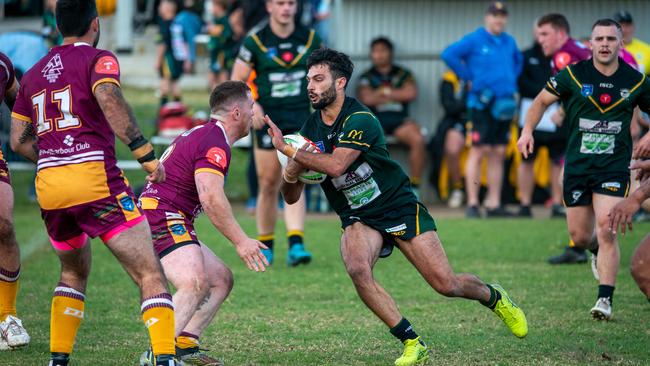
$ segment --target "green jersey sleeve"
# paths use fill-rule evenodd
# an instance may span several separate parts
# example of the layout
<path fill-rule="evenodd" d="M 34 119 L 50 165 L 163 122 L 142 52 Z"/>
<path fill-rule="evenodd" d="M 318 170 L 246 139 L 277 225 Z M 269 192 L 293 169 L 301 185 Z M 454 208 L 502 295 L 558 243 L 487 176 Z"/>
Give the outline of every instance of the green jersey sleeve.
<path fill-rule="evenodd" d="M 369 112 L 364 111 L 360 111 L 351 114 L 344 123 L 338 141 L 337 147 L 343 147 L 358 150 L 364 152 L 369 150 L 371 146 L 378 142 L 382 133 L 381 127 L 379 122 L 375 116 Z"/>
<path fill-rule="evenodd" d="M 571 75 L 569 72 L 569 66 L 567 66 L 556 75 L 550 78 L 547 82 L 545 86 L 545 90 L 559 97 L 564 97 L 568 96 L 571 92 Z"/>
<path fill-rule="evenodd" d="M 245 62 L 251 66 L 254 66 L 256 63 L 255 51 L 258 47 L 256 43 L 251 36 L 247 36 L 240 47 L 239 52 L 237 58 Z"/>

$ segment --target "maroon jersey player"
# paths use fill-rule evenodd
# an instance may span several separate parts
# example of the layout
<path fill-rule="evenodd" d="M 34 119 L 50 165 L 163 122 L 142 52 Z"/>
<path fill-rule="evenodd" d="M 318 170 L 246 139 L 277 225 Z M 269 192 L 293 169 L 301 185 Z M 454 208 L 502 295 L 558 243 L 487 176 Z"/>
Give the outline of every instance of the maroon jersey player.
<path fill-rule="evenodd" d="M 20 266 L 20 254 L 14 231 L 12 214 L 13 208 L 13 191 L 11 185 L 8 166 L 0 149 L 0 351 L 8 350 L 29 344 L 30 338 L 16 312 L 16 302 L 19 284 Z M 12 63 L 5 54 L 0 53 L 0 102 L 5 101 L 9 107 L 13 106 L 19 86 Z"/>
<path fill-rule="evenodd" d="M 164 179 L 164 170 L 155 157 L 152 147 L 142 135 L 131 110 L 123 98 L 119 84 L 121 72 L 116 57 L 109 52 L 95 48 L 99 39 L 99 21 L 94 0 L 58 0 L 55 13 L 58 29 L 64 38 L 63 45 L 53 48 L 25 74 L 13 109 L 11 143 L 14 150 L 37 164 L 36 191 L 48 235 L 61 262 L 61 276 L 52 301 L 50 338 L 51 366 L 67 366 L 84 310 L 85 291 L 90 268 L 89 237 L 100 237 L 140 288 L 142 318 L 148 329 L 157 365 L 175 365 L 173 304 L 162 270 L 153 250 L 148 225 L 123 174 L 116 165 L 114 140 L 116 136 L 130 147 L 135 157 L 149 174 L 149 179 L 159 181 Z"/>
<path fill-rule="evenodd" d="M 177 290 L 174 296 L 178 355 L 182 361 L 199 359 L 216 364 L 217 360 L 199 350 L 199 338 L 232 288 L 232 274 L 222 261 L 206 246 L 198 240 L 193 224 L 196 216 L 204 211 L 212 223 L 235 247 L 238 254 L 251 270 L 263 271 L 268 263 L 260 248 L 266 248 L 262 243 L 247 236 L 236 221 L 224 192 L 224 184 L 228 171 L 231 156 L 230 143 L 248 134 L 253 116 L 253 101 L 250 90 L 244 82 L 228 81 L 216 86 L 210 98 L 211 118 L 209 122 L 185 132 L 173 142 L 161 158 L 167 175 L 167 181 L 160 183 L 148 183 L 140 199 L 141 206 L 150 224 L 156 252 L 159 256 L 167 277 Z"/>

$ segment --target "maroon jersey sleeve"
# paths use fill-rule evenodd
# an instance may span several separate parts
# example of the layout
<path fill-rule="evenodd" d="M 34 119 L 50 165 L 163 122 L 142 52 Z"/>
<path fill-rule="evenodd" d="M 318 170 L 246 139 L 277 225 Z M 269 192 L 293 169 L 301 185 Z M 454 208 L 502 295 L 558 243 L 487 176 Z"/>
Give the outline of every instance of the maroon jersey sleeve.
<path fill-rule="evenodd" d="M 101 51 L 96 56 L 91 65 L 90 81 L 93 93 L 94 93 L 96 86 L 102 83 L 107 82 L 113 83 L 119 86 L 120 84 L 120 67 L 117 59 L 110 51 Z"/>
<path fill-rule="evenodd" d="M 0 102 L 4 99 L 6 91 L 12 87 L 15 80 L 15 71 L 13 65 L 8 57 L 4 54 L 0 52 Z"/>
<path fill-rule="evenodd" d="M 25 83 L 20 88 L 17 95 L 12 111 L 12 117 L 26 122 L 32 122 L 32 109 L 33 109 L 31 101 L 29 100 L 29 96 L 25 96 Z"/>
<path fill-rule="evenodd" d="M 201 172 L 207 172 L 217 174 L 226 177 L 230 165 L 231 153 L 230 148 L 222 134 L 217 139 L 213 134 L 208 134 L 202 138 L 197 147 L 194 163 L 194 170 L 195 174 Z"/>

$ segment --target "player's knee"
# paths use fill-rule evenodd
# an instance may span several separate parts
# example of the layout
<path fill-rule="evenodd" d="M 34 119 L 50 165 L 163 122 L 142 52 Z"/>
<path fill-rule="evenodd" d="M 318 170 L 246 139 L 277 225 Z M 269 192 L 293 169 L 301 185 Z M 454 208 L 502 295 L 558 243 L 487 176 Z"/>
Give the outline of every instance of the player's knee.
<path fill-rule="evenodd" d="M 591 244 L 592 238 L 592 233 L 583 231 L 581 230 L 570 230 L 570 236 L 576 247 L 583 248 L 587 248 Z"/>
<path fill-rule="evenodd" d="M 259 194 L 271 196 L 277 195 L 279 188 L 279 180 L 274 177 L 266 176 L 264 177 L 258 177 L 259 181 Z"/>
<path fill-rule="evenodd" d="M 346 263 L 346 270 L 348 274 L 352 280 L 356 285 L 363 285 L 372 281 L 372 272 L 371 268 L 369 264 L 358 261 Z"/>
<path fill-rule="evenodd" d="M 15 237 L 14 230 L 12 222 L 4 218 L 0 218 L 0 246 L 12 245 L 15 241 Z"/>
<path fill-rule="evenodd" d="M 459 286 L 458 281 L 455 275 L 451 274 L 451 275 L 445 278 L 440 279 L 434 283 L 434 289 L 440 294 L 447 297 L 457 297 L 459 294 Z"/>
<path fill-rule="evenodd" d="M 234 277 L 232 272 L 229 268 L 225 267 L 224 268 L 219 274 L 219 283 L 217 287 L 224 290 L 228 295 L 232 289 L 234 285 Z"/>

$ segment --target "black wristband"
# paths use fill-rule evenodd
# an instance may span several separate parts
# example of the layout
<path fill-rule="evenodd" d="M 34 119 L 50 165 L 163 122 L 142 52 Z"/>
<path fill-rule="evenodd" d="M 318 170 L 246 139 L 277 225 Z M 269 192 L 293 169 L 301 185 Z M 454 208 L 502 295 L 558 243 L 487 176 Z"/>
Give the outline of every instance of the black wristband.
<path fill-rule="evenodd" d="M 138 163 L 142 164 L 156 159 L 154 151 L 151 151 L 139 159 L 137 159 Z"/>
<path fill-rule="evenodd" d="M 140 147 L 148 143 L 147 139 L 146 139 L 141 135 L 131 142 L 128 145 L 131 151 L 135 150 Z"/>

